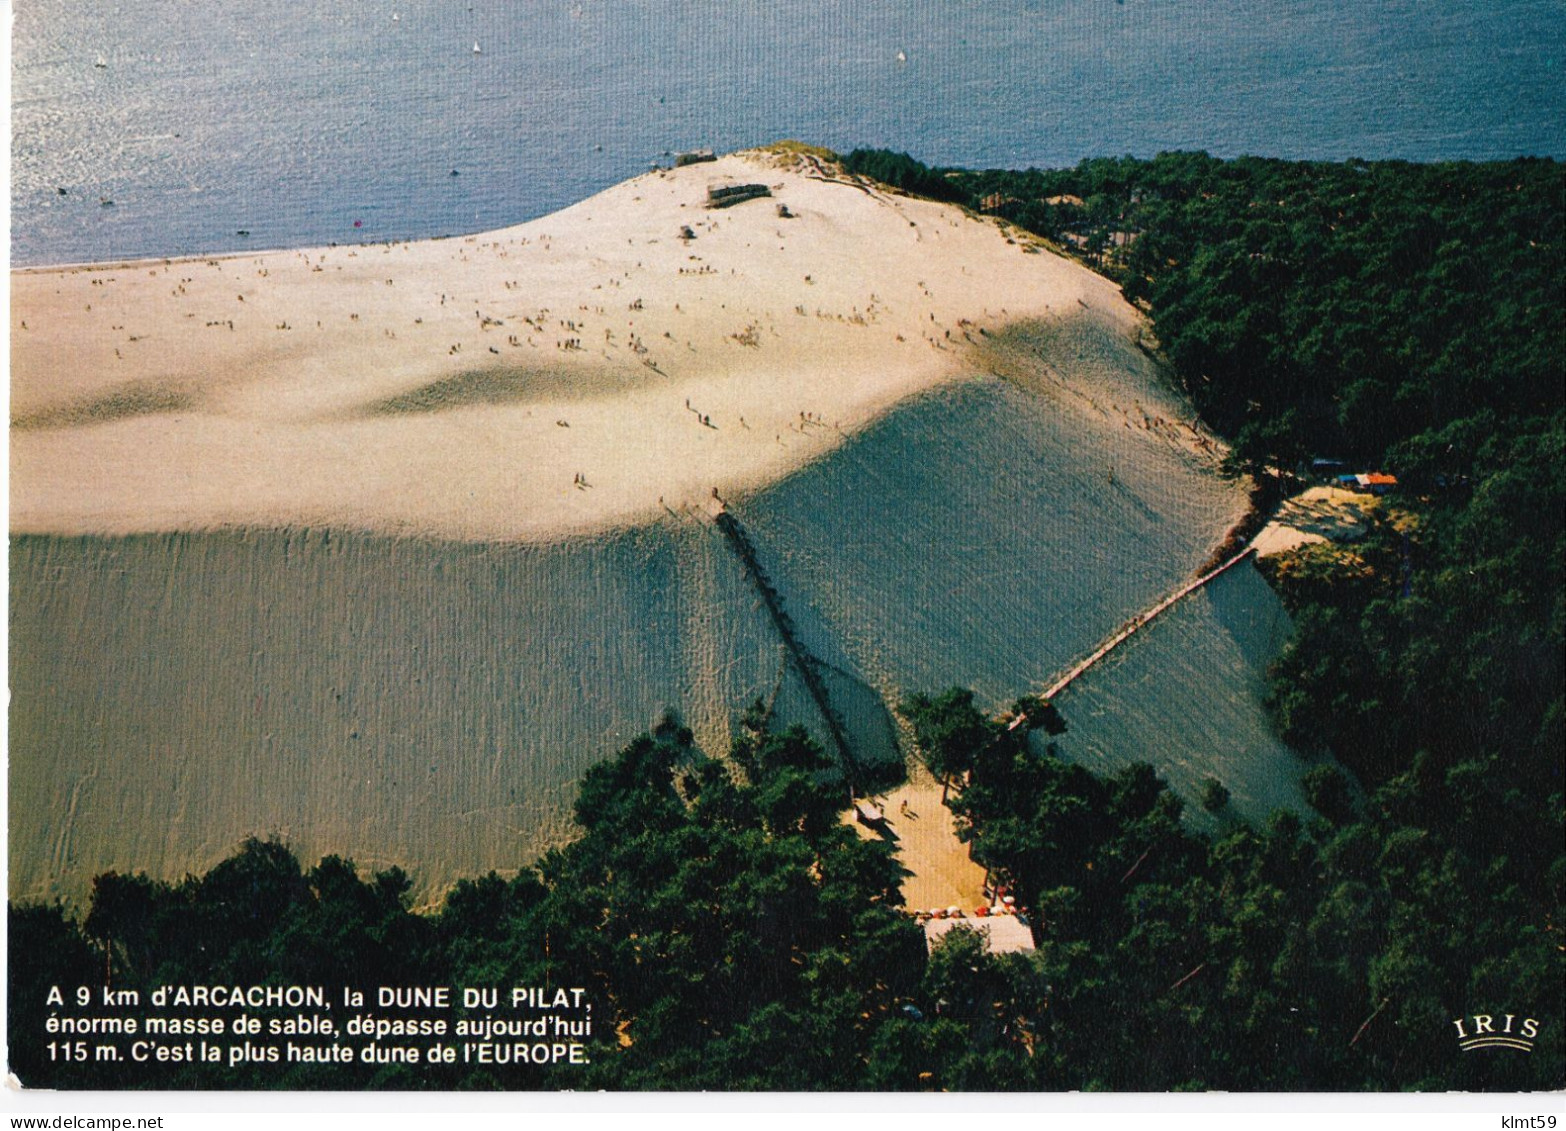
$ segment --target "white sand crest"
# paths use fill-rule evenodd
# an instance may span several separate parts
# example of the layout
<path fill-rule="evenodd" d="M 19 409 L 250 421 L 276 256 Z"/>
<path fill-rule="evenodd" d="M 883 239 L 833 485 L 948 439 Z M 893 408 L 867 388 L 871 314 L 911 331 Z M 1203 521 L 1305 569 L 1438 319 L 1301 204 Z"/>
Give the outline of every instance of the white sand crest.
<path fill-rule="evenodd" d="M 540 540 L 633 524 L 772 482 L 823 453 L 906 397 L 993 365 L 993 336 L 1007 326 L 1092 317 L 1133 339 L 1140 319 L 1112 284 L 988 218 L 823 175 L 821 164 L 754 151 L 640 176 L 543 220 L 467 237 L 14 272 L 12 282 L 12 531 L 117 534 L 225 527 L 329 526 L 470 540 Z M 771 196 L 716 210 L 705 207 L 710 186 L 762 182 Z"/>

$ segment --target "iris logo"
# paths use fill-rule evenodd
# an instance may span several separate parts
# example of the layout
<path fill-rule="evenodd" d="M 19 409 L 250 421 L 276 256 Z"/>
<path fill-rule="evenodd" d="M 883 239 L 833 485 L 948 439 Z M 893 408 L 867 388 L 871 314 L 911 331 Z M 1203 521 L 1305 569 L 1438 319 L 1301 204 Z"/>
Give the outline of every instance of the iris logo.
<path fill-rule="evenodd" d="M 1515 1015 L 1506 1013 L 1498 1026 L 1493 1015 L 1477 1015 L 1452 1021 L 1458 1032 L 1459 1046 L 1465 1053 L 1490 1048 L 1507 1048 L 1529 1053 L 1533 1052 L 1534 1040 L 1538 1035 L 1539 1021 L 1533 1018 L 1525 1018 L 1517 1025 Z"/>

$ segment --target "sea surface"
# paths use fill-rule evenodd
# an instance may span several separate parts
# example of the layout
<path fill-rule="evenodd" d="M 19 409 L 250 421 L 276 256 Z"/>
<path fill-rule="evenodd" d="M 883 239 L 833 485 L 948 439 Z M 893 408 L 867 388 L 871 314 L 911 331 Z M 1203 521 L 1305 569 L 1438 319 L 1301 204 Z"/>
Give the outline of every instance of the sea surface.
<path fill-rule="evenodd" d="M 897 148 L 932 163 L 980 167 L 1066 166 L 1088 156 L 1200 148 L 1219 155 L 1430 160 L 1566 156 L 1566 6 L 1558 0 L 869 0 L 710 4 L 644 0 L 338 0 L 334 3 L 13 0 L 12 262 L 27 265 L 423 237 L 488 229 L 544 215 L 696 146 L 728 151 L 791 136 L 844 151 L 861 145 Z"/>

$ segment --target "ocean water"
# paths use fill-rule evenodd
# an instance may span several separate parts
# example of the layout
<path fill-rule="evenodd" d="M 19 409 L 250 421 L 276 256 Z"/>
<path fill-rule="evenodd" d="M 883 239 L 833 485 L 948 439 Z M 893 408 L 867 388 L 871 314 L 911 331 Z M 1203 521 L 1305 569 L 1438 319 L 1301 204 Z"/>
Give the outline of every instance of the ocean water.
<path fill-rule="evenodd" d="M 1479 159 L 1566 155 L 1566 88 L 1560 68 L 1566 12 L 1559 0 L 1173 0 L 810 0 L 798 3 L 679 3 L 672 0 L 343 0 L 327 3 L 15 0 L 13 37 L 12 260 L 24 265 L 420 237 L 483 230 L 543 215 L 692 147 L 739 148 L 791 136 L 844 150 L 860 145 L 899 148 L 932 163 L 1019 167 L 1070 164 L 1086 156 L 1188 149 L 1306 158 Z"/>

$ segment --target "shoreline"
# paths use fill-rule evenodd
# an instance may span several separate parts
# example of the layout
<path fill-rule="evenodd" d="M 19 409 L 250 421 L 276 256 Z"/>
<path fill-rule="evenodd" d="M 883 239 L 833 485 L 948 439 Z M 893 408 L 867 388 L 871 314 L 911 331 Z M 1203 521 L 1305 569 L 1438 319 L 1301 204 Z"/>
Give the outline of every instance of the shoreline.
<path fill-rule="evenodd" d="M 484 231 L 455 235 L 443 235 L 401 240 L 385 240 L 354 244 L 330 243 L 324 245 L 270 246 L 253 250 L 202 252 L 168 256 L 149 256 L 126 259 L 80 261 L 44 264 L 12 265 L 10 275 L 30 275 L 97 270 L 136 269 L 152 266 L 172 266 L 184 263 L 196 263 L 214 260 L 236 260 L 249 257 L 283 255 L 306 251 L 371 248 L 444 242 L 449 240 L 489 234 Z M 504 231 L 534 221 L 522 221 L 517 224 L 490 231 Z"/>

